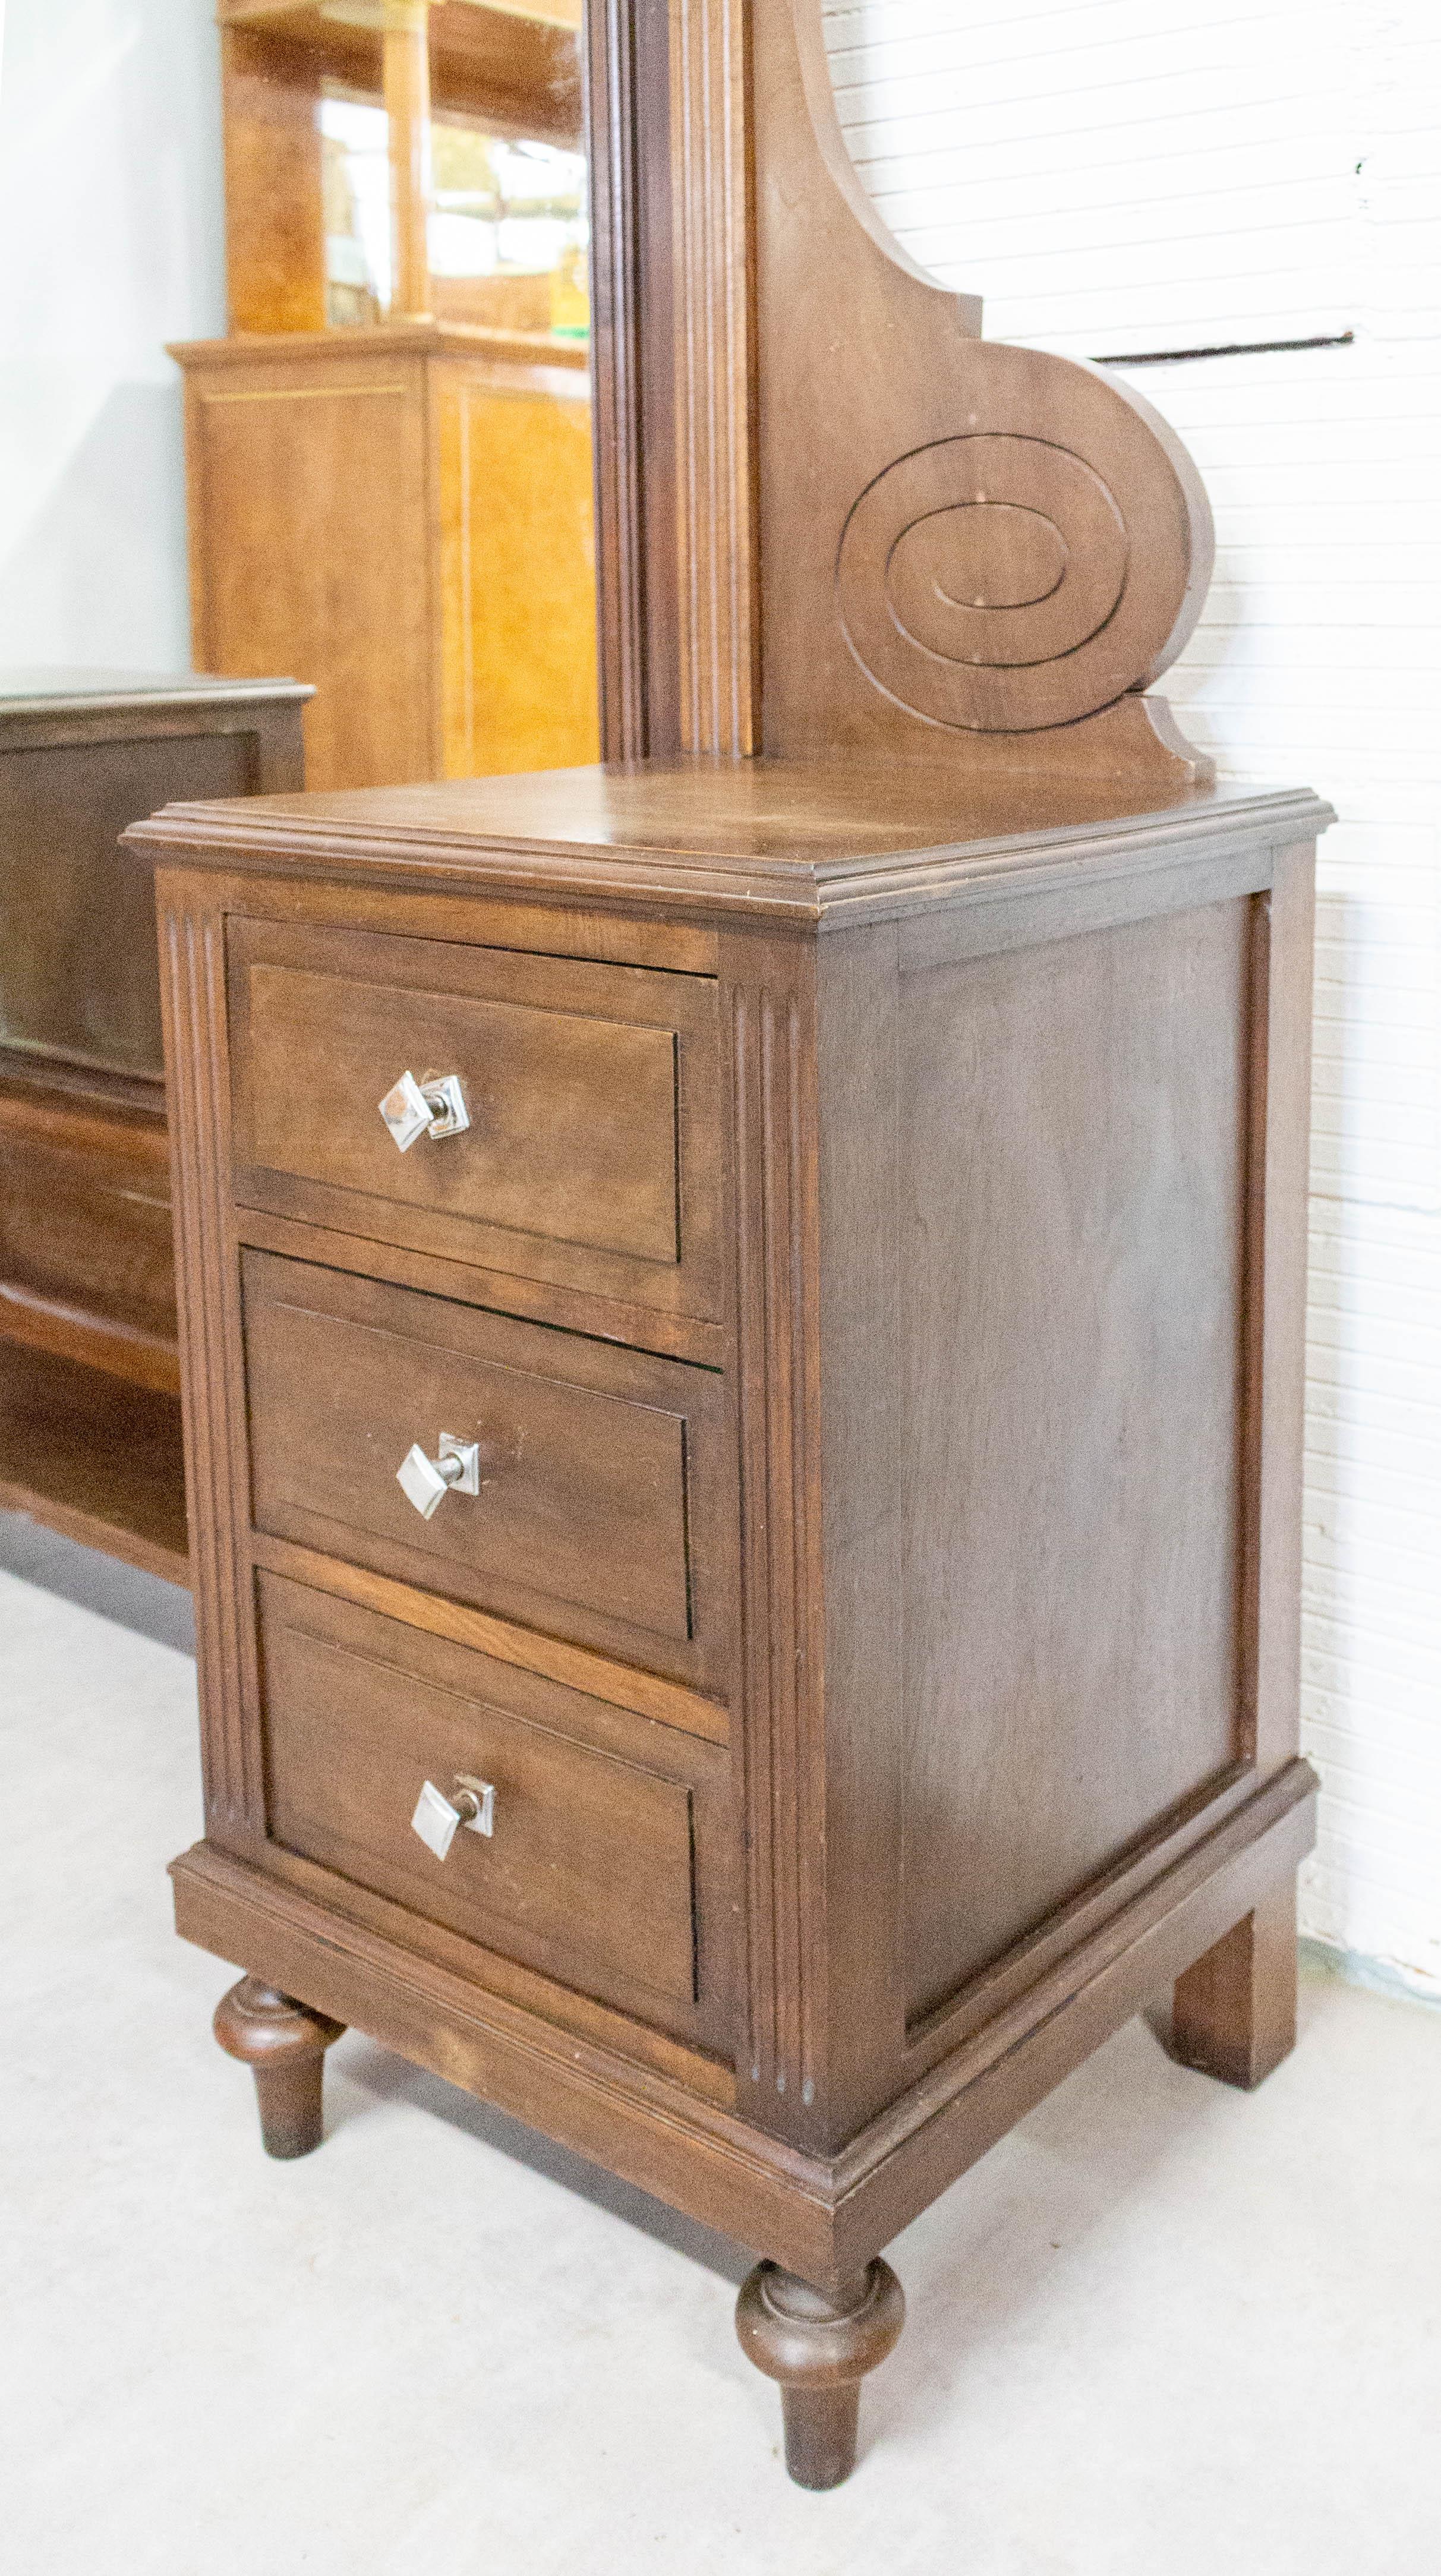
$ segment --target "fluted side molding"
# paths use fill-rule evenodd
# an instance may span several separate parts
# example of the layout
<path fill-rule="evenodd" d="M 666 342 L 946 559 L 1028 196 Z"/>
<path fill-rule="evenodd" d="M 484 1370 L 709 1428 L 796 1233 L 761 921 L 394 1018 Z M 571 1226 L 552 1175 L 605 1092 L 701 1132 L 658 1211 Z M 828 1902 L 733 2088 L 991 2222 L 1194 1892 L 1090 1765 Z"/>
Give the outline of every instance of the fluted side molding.
<path fill-rule="evenodd" d="M 587 92 L 591 139 L 592 374 L 595 415 L 597 585 L 599 605 L 599 674 L 603 752 L 607 759 L 641 759 L 648 749 L 646 708 L 640 301 L 642 255 L 635 85 L 635 24 L 626 0 L 595 0 L 586 13 Z"/>
<path fill-rule="evenodd" d="M 237 1620 L 234 1557 L 244 1540 L 244 1392 L 240 1377 L 239 1289 L 229 1210 L 219 1184 L 229 1167 L 229 1102 L 225 1034 L 224 935 L 220 888 L 203 880 L 194 901 L 165 904 L 159 919 L 162 1006 L 169 1077 L 167 1105 L 171 1150 L 186 1470 L 200 1685 L 206 1716 L 204 1731 L 206 1832 L 216 1843 L 241 1852 L 263 1836 L 264 1792 L 258 1727 L 247 1723 L 246 1696 L 256 1697 L 253 1628 Z M 217 1297 L 199 1294 L 200 1278 L 223 1283 Z"/>
<path fill-rule="evenodd" d="M 742 1574 L 745 1735 L 747 2035 L 738 2070 L 754 2090 L 749 2115 L 787 2135 L 805 2136 L 820 2077 L 826 2014 L 823 1941 L 824 1773 L 819 1718 L 822 1678 L 815 1557 L 819 1546 L 815 1449 L 818 1397 L 804 1320 L 805 1282 L 814 1275 L 816 1212 L 803 1153 L 803 1087 L 812 1075 L 805 994 L 742 986 L 733 995 L 732 1052 L 736 1149 L 738 1385 L 742 1471 Z"/>
<path fill-rule="evenodd" d="M 759 748 L 757 593 L 752 293 L 753 227 L 750 151 L 749 0 L 670 0 L 672 226 L 676 381 L 676 483 L 681 741 L 685 751 L 746 755 Z"/>

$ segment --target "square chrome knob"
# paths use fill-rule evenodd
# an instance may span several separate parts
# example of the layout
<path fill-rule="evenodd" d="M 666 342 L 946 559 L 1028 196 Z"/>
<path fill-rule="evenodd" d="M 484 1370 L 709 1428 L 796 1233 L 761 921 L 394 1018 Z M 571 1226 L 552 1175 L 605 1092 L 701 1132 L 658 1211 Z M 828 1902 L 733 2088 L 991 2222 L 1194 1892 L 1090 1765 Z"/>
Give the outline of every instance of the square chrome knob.
<path fill-rule="evenodd" d="M 419 1083 L 408 1068 L 378 1104 L 382 1118 L 402 1154 L 423 1134 L 439 1139 L 462 1133 L 471 1125 L 459 1075 L 429 1077 Z"/>
<path fill-rule="evenodd" d="M 413 1444 L 397 1472 L 397 1479 L 411 1504 L 428 1521 L 448 1492 L 455 1491 L 474 1495 L 479 1493 L 479 1442 L 462 1442 L 456 1435 L 441 1433 L 438 1458 L 432 1460 L 419 1443 Z"/>
<path fill-rule="evenodd" d="M 430 1780 L 425 1781 L 411 1819 L 411 1828 L 439 1860 L 445 1861 L 457 1830 L 462 1828 L 489 1839 L 494 1833 L 495 1786 L 474 1775 L 458 1774 L 452 1795 L 448 1797 Z"/>
<path fill-rule="evenodd" d="M 380 1113 L 399 1150 L 403 1153 L 422 1135 L 429 1132 L 432 1121 L 431 1109 L 412 1073 L 407 1069 L 379 1103 Z"/>

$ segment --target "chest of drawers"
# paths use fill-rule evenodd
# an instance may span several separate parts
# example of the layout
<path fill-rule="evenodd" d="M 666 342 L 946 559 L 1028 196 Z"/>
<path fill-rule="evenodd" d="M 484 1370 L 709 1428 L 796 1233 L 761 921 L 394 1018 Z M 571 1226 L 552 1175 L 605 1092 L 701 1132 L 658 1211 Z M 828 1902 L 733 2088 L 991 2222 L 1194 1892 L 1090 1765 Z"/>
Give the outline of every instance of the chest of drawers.
<path fill-rule="evenodd" d="M 1194 792 L 1139 814 L 1084 789 L 962 791 L 943 774 L 761 759 L 171 809 L 131 836 L 157 862 L 206 1758 L 206 1838 L 174 1867 L 180 1930 L 245 1970 L 216 2027 L 255 2071 L 273 2153 L 319 2141 L 322 2049 L 350 2023 L 757 2248 L 738 2316 L 745 2350 L 782 2383 L 793 2474 L 832 2484 L 853 2458 L 858 2385 L 900 2330 L 901 2294 L 880 2249 L 1109 2031 L 1172 1986 L 1177 2053 L 1249 2085 L 1291 2042 L 1295 1871 L 1310 1838 L 1314 1780 L 1296 1753 L 1298 1506 L 1312 840 L 1327 811 L 1309 796 Z"/>

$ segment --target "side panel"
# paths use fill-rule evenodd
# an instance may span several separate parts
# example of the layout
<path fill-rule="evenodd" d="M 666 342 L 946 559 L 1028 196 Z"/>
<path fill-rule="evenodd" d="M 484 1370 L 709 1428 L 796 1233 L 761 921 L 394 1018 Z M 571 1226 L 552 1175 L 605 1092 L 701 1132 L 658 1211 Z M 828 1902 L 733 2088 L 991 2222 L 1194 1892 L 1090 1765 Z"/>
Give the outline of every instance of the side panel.
<path fill-rule="evenodd" d="M 1243 1406 L 1253 950 L 1251 903 L 1245 900 L 911 974 L 902 1006 L 905 1622 L 904 1988 L 908 2023 L 934 2010 L 1247 1757 Z"/>
<path fill-rule="evenodd" d="M 443 772 L 448 778 L 589 764 L 600 756 L 590 380 L 584 370 L 555 367 L 478 371 L 436 369 L 441 610 L 443 633 Z"/>
<path fill-rule="evenodd" d="M 428 676 L 430 611 L 425 536 L 425 438 L 420 365 L 392 352 L 334 358 L 324 351 L 192 372 L 187 386 L 189 489 L 195 581 L 195 650 L 198 666 L 238 677 L 284 672 L 316 686 L 306 719 L 308 785 L 317 789 L 419 780 L 433 773 Z"/>

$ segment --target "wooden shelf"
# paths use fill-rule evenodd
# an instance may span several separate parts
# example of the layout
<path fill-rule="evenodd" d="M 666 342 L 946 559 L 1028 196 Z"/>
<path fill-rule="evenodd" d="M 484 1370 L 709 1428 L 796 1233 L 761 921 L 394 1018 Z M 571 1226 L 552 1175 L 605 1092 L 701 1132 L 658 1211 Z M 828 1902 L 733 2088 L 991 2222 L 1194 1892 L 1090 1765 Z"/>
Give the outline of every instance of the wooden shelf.
<path fill-rule="evenodd" d="M 0 1506 L 26 1513 L 45 1526 L 172 1582 L 188 1587 L 189 1571 L 179 1399 L 172 1394 L 145 1388 L 32 1347 L 0 1341 Z"/>

